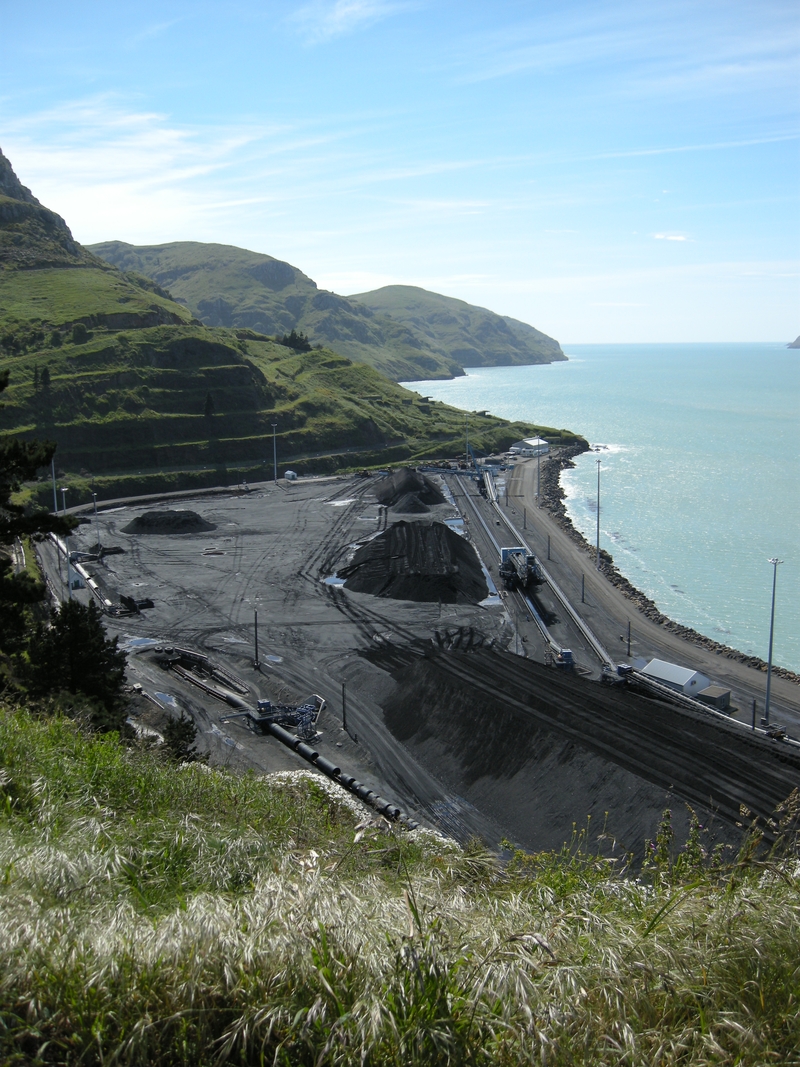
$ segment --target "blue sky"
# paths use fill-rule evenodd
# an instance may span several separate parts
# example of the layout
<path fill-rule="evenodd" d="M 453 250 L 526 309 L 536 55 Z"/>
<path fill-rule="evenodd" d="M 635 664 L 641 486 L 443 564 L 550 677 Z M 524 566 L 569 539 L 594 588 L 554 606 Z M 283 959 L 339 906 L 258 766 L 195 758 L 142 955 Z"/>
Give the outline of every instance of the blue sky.
<path fill-rule="evenodd" d="M 149 243 L 189 239 L 239 245 L 289 260 L 325 287 L 349 294 L 395 282 L 422 285 L 526 320 L 565 342 L 787 340 L 799 334 L 798 73 L 800 10 L 795 2 L 559 2 L 378 0 L 131 2 L 0 3 L 0 145 L 26 185 L 63 216 L 83 243 L 112 239 Z"/>

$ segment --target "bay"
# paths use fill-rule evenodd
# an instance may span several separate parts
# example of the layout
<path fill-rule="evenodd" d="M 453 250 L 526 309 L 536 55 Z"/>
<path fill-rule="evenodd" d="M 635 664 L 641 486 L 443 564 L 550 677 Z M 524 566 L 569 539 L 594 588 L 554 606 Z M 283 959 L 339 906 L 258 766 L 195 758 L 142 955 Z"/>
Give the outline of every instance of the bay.
<path fill-rule="evenodd" d="M 800 672 L 800 352 L 777 343 L 564 345 L 569 361 L 542 366 L 477 368 L 452 381 L 406 383 L 409 388 L 468 411 L 487 410 L 498 416 L 576 431 L 601 451 L 585 453 L 562 478 L 571 520 L 593 544 L 595 537 L 598 457 L 601 461 L 601 546 L 611 552 L 619 569 L 669 617 L 746 653 L 767 659 L 773 574 L 769 559 L 778 556 L 773 662 Z"/>

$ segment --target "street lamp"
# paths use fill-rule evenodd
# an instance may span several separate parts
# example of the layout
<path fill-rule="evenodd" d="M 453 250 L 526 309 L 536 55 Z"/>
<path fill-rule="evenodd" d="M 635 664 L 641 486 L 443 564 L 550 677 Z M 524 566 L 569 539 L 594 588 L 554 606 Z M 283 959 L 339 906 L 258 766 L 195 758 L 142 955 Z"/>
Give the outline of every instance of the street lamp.
<path fill-rule="evenodd" d="M 70 573 L 69 546 L 69 541 L 68 534 L 64 534 L 65 553 L 66 557 L 66 567 L 68 594 L 68 598 L 71 599 L 72 590 L 71 586 Z M 65 495 L 69 487 L 61 487 L 62 499 L 62 514 L 66 515 L 65 499 Z"/>
<path fill-rule="evenodd" d="M 600 480 L 601 460 L 599 457 L 596 461 L 597 465 L 597 503 L 596 526 L 596 567 L 599 572 L 600 566 Z"/>
<path fill-rule="evenodd" d="M 94 519 L 98 550 L 101 548 L 100 536 L 97 508 L 97 503 L 96 492 L 92 491 L 94 510 Z"/>
<path fill-rule="evenodd" d="M 274 475 L 274 482 L 277 486 L 277 463 L 276 440 L 276 434 L 277 422 L 271 424 L 273 429 L 273 453 Z"/>
<path fill-rule="evenodd" d="M 773 565 L 773 579 L 771 613 L 768 655 L 768 663 L 764 721 L 765 725 L 769 726 L 770 697 L 771 685 L 771 676 L 773 645 L 774 623 L 776 588 L 777 566 L 784 561 L 774 557 L 767 561 Z"/>

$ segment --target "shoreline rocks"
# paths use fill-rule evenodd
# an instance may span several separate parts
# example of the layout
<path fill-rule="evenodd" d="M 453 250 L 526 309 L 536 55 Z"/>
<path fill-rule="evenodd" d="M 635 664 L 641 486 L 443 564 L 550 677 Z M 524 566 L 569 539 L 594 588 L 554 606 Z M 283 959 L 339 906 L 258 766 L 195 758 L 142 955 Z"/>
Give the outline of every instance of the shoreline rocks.
<path fill-rule="evenodd" d="M 600 554 L 600 569 L 602 574 L 648 619 L 684 640 L 716 654 L 741 663 L 753 669 L 767 673 L 767 662 L 758 657 L 749 655 L 723 644 L 673 620 L 662 613 L 654 602 L 638 589 L 618 570 L 611 555 L 601 547 Z M 564 505 L 565 493 L 560 483 L 561 471 L 575 467 L 574 458 L 589 449 L 581 444 L 562 448 L 551 454 L 541 465 L 541 493 L 542 505 L 577 546 L 592 559 L 596 561 L 596 550 L 574 526 Z M 800 685 L 800 675 L 790 670 L 773 664 L 772 675 Z"/>

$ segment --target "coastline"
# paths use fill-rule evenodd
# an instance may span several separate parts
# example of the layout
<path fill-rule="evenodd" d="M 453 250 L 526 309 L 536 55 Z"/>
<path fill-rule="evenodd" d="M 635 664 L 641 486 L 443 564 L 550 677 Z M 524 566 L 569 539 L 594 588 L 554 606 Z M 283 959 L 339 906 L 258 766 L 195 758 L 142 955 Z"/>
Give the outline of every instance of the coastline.
<path fill-rule="evenodd" d="M 649 620 L 682 639 L 713 653 L 738 662 L 752 669 L 767 674 L 767 663 L 761 658 L 747 654 L 717 641 L 664 615 L 653 601 L 637 588 L 619 571 L 610 553 L 600 548 L 600 572 L 613 585 Z M 573 524 L 564 503 L 566 495 L 561 485 L 561 472 L 575 467 L 574 458 L 591 449 L 575 445 L 561 448 L 551 454 L 541 465 L 541 505 L 577 546 L 592 559 L 596 561 L 596 549 Z M 772 675 L 800 685 L 800 675 L 786 668 L 772 665 Z"/>

